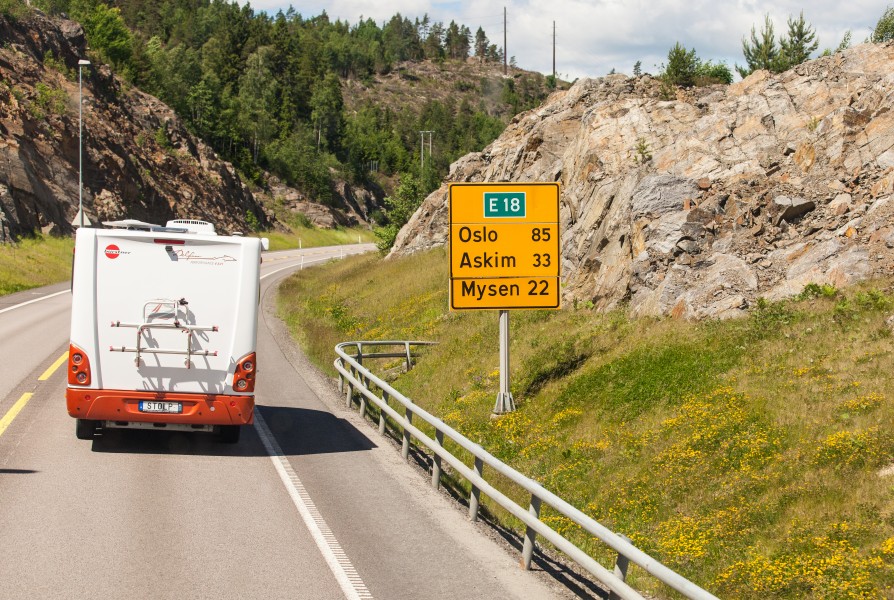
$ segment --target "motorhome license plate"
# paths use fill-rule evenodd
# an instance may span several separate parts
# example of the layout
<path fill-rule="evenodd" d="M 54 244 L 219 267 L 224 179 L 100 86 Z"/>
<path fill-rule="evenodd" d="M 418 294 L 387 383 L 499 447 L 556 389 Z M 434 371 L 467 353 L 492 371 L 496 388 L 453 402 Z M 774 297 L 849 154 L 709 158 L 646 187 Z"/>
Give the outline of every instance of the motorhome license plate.
<path fill-rule="evenodd" d="M 139 412 L 158 413 L 182 413 L 182 403 L 178 402 L 146 401 L 139 401 Z"/>

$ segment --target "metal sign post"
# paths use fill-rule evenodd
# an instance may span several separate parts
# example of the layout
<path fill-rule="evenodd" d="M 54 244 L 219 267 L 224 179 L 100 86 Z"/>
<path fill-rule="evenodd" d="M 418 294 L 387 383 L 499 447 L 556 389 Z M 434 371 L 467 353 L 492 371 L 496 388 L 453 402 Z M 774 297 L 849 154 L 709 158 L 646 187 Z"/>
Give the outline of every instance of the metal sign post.
<path fill-rule="evenodd" d="M 509 385 L 509 310 L 526 309 L 558 309 L 560 305 L 560 273 L 559 184 L 554 182 L 528 183 L 452 183 L 449 192 L 450 236 L 450 310 L 495 309 L 500 311 L 500 389 L 493 412 L 499 415 L 516 409 Z"/>
<path fill-rule="evenodd" d="M 500 391 L 497 396 L 496 403 L 493 410 L 493 414 L 502 414 L 514 411 L 516 407 L 510 389 L 509 378 L 510 374 L 509 323 L 509 310 L 501 310 L 499 318 L 500 342 Z"/>

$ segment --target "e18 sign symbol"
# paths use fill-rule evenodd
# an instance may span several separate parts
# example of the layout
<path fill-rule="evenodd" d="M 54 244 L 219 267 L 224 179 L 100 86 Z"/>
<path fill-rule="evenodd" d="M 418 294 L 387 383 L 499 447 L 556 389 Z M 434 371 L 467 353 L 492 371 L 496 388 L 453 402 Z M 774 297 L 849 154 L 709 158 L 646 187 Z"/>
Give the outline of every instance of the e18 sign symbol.
<path fill-rule="evenodd" d="M 484 218 L 526 218 L 526 192 L 484 192 Z"/>

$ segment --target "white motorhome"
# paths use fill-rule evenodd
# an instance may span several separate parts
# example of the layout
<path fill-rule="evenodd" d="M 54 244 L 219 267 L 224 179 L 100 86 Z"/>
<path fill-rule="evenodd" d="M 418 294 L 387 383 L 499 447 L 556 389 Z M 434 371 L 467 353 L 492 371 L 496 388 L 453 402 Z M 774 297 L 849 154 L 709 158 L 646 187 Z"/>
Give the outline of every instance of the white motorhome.
<path fill-rule="evenodd" d="M 72 311 L 66 399 L 69 414 L 77 419 L 76 432 L 79 439 L 91 439 L 98 428 L 142 428 L 215 432 L 226 442 L 238 442 L 241 426 L 253 423 L 259 278 L 262 246 L 267 241 L 249 237 L 215 235 L 213 225 L 199 220 L 175 220 L 162 227 L 135 221 L 108 223 L 117 229 L 82 228 L 77 231 L 72 282 Z"/>

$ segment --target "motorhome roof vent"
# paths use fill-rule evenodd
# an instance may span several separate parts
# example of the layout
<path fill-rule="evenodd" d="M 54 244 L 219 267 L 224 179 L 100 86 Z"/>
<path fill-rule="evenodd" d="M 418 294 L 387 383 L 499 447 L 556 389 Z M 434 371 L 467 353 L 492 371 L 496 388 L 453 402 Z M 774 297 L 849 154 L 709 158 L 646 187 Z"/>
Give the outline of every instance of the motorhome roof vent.
<path fill-rule="evenodd" d="M 169 220 L 166 225 L 166 227 L 173 228 L 185 228 L 191 233 L 212 235 L 216 235 L 216 234 L 213 224 L 205 221 L 192 219 L 177 219 L 175 220 Z"/>

